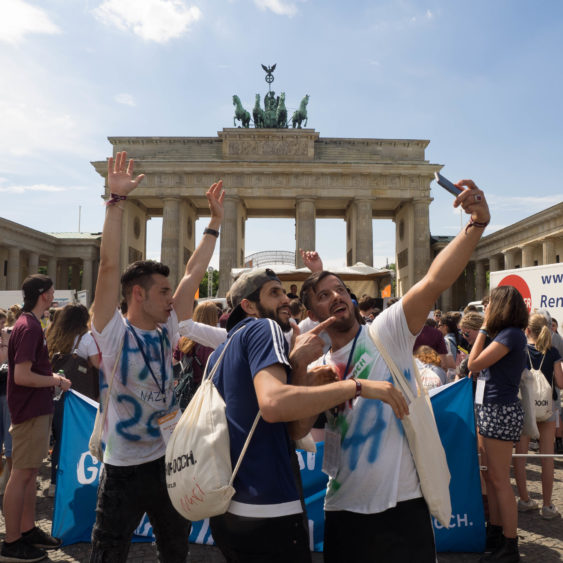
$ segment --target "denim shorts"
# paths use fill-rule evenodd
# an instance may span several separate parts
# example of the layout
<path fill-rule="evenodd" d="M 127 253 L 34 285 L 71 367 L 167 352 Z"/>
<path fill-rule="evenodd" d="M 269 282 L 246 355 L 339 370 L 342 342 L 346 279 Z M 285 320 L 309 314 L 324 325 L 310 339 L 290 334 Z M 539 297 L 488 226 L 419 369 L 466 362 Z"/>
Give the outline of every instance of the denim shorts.
<path fill-rule="evenodd" d="M 476 405 L 476 409 L 477 423 L 480 435 L 487 438 L 516 442 L 520 440 L 524 418 L 523 410 L 519 399 L 515 402 L 510 404 L 488 404 Z"/>

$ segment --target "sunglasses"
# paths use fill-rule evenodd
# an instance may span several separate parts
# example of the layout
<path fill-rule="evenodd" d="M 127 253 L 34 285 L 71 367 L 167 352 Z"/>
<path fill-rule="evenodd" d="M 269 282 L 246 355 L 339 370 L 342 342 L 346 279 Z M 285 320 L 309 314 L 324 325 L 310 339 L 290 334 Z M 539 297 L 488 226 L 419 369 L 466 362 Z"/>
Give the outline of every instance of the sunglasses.
<path fill-rule="evenodd" d="M 468 338 L 470 335 L 470 333 L 466 331 L 462 331 L 461 334 L 466 338 Z"/>

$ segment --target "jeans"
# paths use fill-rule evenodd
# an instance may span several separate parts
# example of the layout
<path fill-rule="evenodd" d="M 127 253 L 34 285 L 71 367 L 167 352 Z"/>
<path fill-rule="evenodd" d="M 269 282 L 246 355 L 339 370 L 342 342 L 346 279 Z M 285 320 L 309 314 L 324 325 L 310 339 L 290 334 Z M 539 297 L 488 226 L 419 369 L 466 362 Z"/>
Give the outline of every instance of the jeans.
<path fill-rule="evenodd" d="M 90 563 L 118 563 L 126 561 L 132 535 L 146 511 L 155 535 L 159 561 L 163 563 L 186 563 L 189 548 L 188 539 L 192 524 L 176 511 L 169 498 L 165 478 L 164 456 L 154 461 L 139 465 L 129 466 L 114 466 L 106 464 L 99 483 L 95 525 L 92 534 L 92 548 Z"/>

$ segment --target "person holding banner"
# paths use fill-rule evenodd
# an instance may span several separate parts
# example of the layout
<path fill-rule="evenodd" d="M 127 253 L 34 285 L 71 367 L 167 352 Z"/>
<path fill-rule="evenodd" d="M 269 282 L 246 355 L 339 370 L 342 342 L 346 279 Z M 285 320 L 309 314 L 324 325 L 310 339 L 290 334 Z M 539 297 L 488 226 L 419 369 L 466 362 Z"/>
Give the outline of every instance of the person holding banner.
<path fill-rule="evenodd" d="M 169 267 L 156 261 L 137 261 L 127 267 L 120 280 L 120 246 L 115 242 L 121 240 L 122 217 L 127 197 L 140 183 L 145 175 L 133 176 L 133 160 L 127 161 L 126 152 L 118 152 L 115 157 L 108 159 L 108 185 L 110 193 L 102 235 L 96 296 L 93 308 L 92 331 L 102 353 L 102 375 L 100 405 L 107 406 L 107 415 L 103 431 L 104 455 L 104 470 L 99 483 L 95 525 L 92 532 L 91 563 L 126 562 L 132 533 L 146 511 L 152 525 L 160 561 L 166 563 L 184 563 L 188 555 L 190 523 L 176 511 L 170 501 L 166 487 L 164 458 L 167 439 L 172 431 L 172 425 L 162 423 L 165 419 L 177 420 L 180 414 L 173 389 L 172 352 L 179 339 L 178 323 L 188 317 L 201 273 L 198 264 L 208 262 L 212 255 L 222 222 L 224 194 L 221 181 L 213 184 L 206 194 L 211 214 L 209 225 L 193 255 L 194 263 L 188 262 L 186 272 L 174 294 L 168 279 Z M 117 308 L 119 286 L 128 307 L 124 317 Z"/>
<path fill-rule="evenodd" d="M 421 492 L 416 470 L 401 424 L 389 406 L 380 401 L 366 401 L 359 392 L 354 400 L 345 402 L 327 416 L 330 420 L 325 430 L 324 471 L 330 475 L 325 503 L 325 526 L 324 557 L 325 563 L 340 563 L 344 561 L 365 561 L 434 563 L 436 559 L 435 545 L 430 513 Z M 461 206 L 471 217 L 467 226 L 434 260 L 424 278 L 411 288 L 402 299 L 378 315 L 373 324 L 381 341 L 414 388 L 412 349 L 417 335 L 422 329 L 430 311 L 440 294 L 453 284 L 464 269 L 490 218 L 488 206 L 483 193 L 471 180 L 461 180 L 457 185 L 463 190 L 454 203 L 455 208 Z M 326 328 L 333 348 L 312 365 L 333 365 L 338 371 L 340 379 L 357 381 L 360 389 L 372 382 L 389 383 L 392 379 L 389 369 L 369 335 L 370 330 L 358 323 L 352 301 L 342 280 L 329 271 L 317 271 L 304 281 L 301 292 L 301 298 L 312 320 L 323 322 L 332 316 L 336 320 Z M 314 418 L 299 421 L 306 430 L 313 424 Z"/>

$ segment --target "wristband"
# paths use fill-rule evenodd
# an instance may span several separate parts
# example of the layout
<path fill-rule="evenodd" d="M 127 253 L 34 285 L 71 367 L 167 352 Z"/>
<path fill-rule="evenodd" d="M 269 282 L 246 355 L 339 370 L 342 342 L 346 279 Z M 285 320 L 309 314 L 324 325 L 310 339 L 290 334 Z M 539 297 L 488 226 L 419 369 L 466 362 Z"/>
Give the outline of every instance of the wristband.
<path fill-rule="evenodd" d="M 351 377 L 350 380 L 354 381 L 356 388 L 355 394 L 354 396 L 350 401 L 359 397 L 360 395 L 361 397 L 362 386 L 360 381 L 354 377 Z"/>
<path fill-rule="evenodd" d="M 487 338 L 489 335 L 488 333 L 487 330 L 483 329 L 479 329 L 479 333 L 485 335 Z"/>
<path fill-rule="evenodd" d="M 467 231 L 472 227 L 480 228 L 484 229 L 488 226 L 489 222 L 477 222 L 470 218 L 469 222 L 466 227 L 465 230 L 465 234 L 467 234 Z"/>
<path fill-rule="evenodd" d="M 219 237 L 219 231 L 214 229 L 209 228 L 205 228 L 203 233 L 204 235 L 207 234 L 214 236 L 217 238 Z"/>
<path fill-rule="evenodd" d="M 122 195 L 111 193 L 110 194 L 110 199 L 106 202 L 106 206 L 113 205 L 119 202 L 119 201 L 123 201 L 127 199 L 127 195 Z"/>

